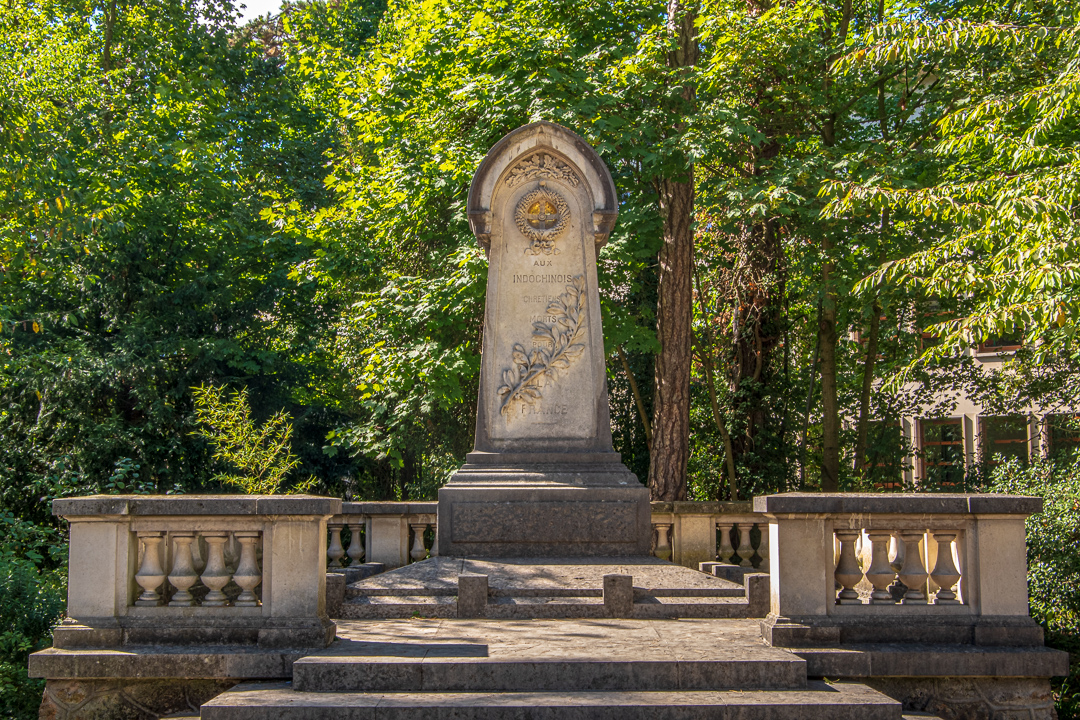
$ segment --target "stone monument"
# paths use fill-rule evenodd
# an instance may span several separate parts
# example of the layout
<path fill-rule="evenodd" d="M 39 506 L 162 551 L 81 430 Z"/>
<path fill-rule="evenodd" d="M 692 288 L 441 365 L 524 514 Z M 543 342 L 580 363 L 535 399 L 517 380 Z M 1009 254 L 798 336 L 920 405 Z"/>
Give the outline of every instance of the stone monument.
<path fill-rule="evenodd" d="M 512 131 L 492 148 L 475 173 L 468 200 L 469 224 L 488 256 L 489 268 L 475 445 L 465 464 L 438 493 L 438 550 L 440 555 L 506 557 L 647 555 L 651 534 L 649 492 L 623 464 L 612 445 L 596 265 L 597 251 L 606 241 L 618 214 L 618 200 L 611 176 L 600 157 L 581 137 L 558 125 L 540 121 Z"/>

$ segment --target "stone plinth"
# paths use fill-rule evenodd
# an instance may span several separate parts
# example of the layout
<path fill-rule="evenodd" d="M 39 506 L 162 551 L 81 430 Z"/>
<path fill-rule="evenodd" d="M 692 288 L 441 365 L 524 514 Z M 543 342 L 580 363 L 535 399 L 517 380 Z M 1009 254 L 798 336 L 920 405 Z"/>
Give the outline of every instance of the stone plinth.
<path fill-rule="evenodd" d="M 494 146 L 475 174 L 468 202 L 470 225 L 488 255 L 489 270 L 475 448 L 462 468 L 439 493 L 438 554 L 534 558 L 547 555 L 647 555 L 651 531 L 648 491 L 622 463 L 612 447 L 596 263 L 597 250 L 606 240 L 617 215 L 617 197 L 611 177 L 598 155 L 579 136 L 555 124 L 540 122 L 513 131 Z"/>

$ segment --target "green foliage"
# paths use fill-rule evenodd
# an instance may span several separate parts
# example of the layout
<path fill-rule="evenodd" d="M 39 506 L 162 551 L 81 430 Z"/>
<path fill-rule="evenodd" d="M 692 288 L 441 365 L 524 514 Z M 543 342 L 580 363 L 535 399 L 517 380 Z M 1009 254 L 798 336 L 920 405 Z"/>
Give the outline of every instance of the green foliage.
<path fill-rule="evenodd" d="M 898 184 L 883 176 L 836 185 L 831 212 L 842 215 L 859 207 L 888 208 L 916 217 L 925 217 L 943 230 L 940 237 L 926 247 L 883 266 L 863 286 L 887 280 L 906 284 L 929 296 L 961 300 L 957 312 L 934 325 L 944 342 L 934 355 L 1019 331 L 1044 360 L 1060 353 L 1077 354 L 1076 336 L 1080 322 L 1080 247 L 1077 189 L 1080 170 L 1080 31 L 1061 5 L 1048 3 L 1037 16 L 1018 22 L 960 18 L 941 23 L 912 20 L 887 24 L 875 30 L 867 44 L 837 65 L 843 72 L 882 67 L 900 60 L 925 68 L 956 98 L 955 104 L 935 122 L 932 155 L 939 168 L 936 181 L 921 187 Z"/>
<path fill-rule="evenodd" d="M 291 450 L 292 425 L 286 412 L 280 410 L 257 427 L 252 418 L 246 388 L 229 394 L 224 387 L 205 385 L 194 389 L 195 415 L 201 426 L 197 432 L 208 440 L 215 448 L 213 456 L 235 472 L 217 473 L 212 480 L 239 488 L 248 494 L 268 495 L 278 492 L 289 473 L 301 463 Z M 296 484 L 289 493 L 301 493 L 310 490 L 318 480 L 312 476 Z"/>
<path fill-rule="evenodd" d="M 990 491 L 1043 497 L 1043 511 L 1027 519 L 1028 575 L 1031 615 L 1046 628 L 1048 643 L 1070 652 L 1072 659 L 1070 676 L 1055 684 L 1058 714 L 1062 719 L 1080 717 L 1080 455 L 1035 464 L 1025 469 L 1015 463 L 1003 464 L 994 472 Z"/>
<path fill-rule="evenodd" d="M 66 545 L 59 542 L 54 530 L 39 527 L 15 517 L 9 512 L 0 512 L 0 588 L 0 714 L 6 717 L 33 717 L 38 713 L 44 681 L 27 679 L 26 668 L 27 658 L 30 653 L 48 646 L 51 629 L 61 618 L 66 597 Z"/>

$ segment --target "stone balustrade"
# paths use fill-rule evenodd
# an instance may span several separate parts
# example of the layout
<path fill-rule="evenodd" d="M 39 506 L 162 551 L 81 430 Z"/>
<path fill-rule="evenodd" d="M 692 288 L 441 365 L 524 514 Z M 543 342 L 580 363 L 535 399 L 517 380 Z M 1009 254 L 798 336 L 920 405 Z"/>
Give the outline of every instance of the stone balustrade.
<path fill-rule="evenodd" d="M 1041 645 L 1042 631 L 1029 617 L 1026 572 L 1025 518 L 1041 509 L 1041 499 L 1017 496 L 921 494 L 785 494 L 755 498 L 754 509 L 768 517 L 772 598 L 770 617 L 763 623 L 763 634 L 775 645 L 796 646 L 867 642 L 954 642 L 988 645 Z"/>
<path fill-rule="evenodd" d="M 340 512 L 341 500 L 310 496 L 179 496 L 94 496 L 54 500 L 53 512 L 69 522 L 69 575 L 67 619 L 54 633 L 55 648 L 100 647 L 146 644 L 257 644 L 264 647 L 323 647 L 333 640 L 335 627 L 327 618 L 325 604 L 326 521 Z"/>
<path fill-rule="evenodd" d="M 735 565 L 767 572 L 769 567 L 768 526 L 764 516 L 753 512 L 750 502 L 651 502 L 651 512 L 653 531 L 653 555 L 696 570 L 704 563 Z"/>
<path fill-rule="evenodd" d="M 363 563 L 378 563 L 389 569 L 403 566 L 437 554 L 436 545 L 428 536 L 436 530 L 437 502 L 344 502 L 340 512 L 328 522 L 329 539 L 327 553 L 329 569 L 350 567 Z M 342 545 L 342 535 L 347 527 L 349 537 L 347 549 Z"/>

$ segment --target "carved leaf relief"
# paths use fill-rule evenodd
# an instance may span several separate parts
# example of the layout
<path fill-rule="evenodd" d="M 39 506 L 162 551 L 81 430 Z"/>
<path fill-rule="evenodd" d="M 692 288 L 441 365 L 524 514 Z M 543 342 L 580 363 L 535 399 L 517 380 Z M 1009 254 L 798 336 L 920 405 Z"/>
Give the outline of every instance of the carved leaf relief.
<path fill-rule="evenodd" d="M 503 385 L 496 391 L 502 399 L 501 413 L 510 418 L 521 405 L 534 406 L 542 397 L 543 388 L 557 380 L 559 372 L 567 370 L 584 353 L 585 345 L 582 341 L 586 324 L 585 308 L 586 288 L 583 274 L 574 277 L 563 293 L 549 304 L 546 311 L 547 316 L 556 319 L 554 323 L 534 322 L 532 335 L 535 347 L 530 353 L 520 343 L 513 346 L 511 367 L 503 371 Z"/>
<path fill-rule="evenodd" d="M 539 178 L 561 180 L 576 188 L 581 183 L 575 172 L 566 164 L 560 161 L 550 154 L 538 153 L 524 160 L 520 161 L 510 170 L 506 180 L 506 185 L 511 188 L 523 182 Z"/>

